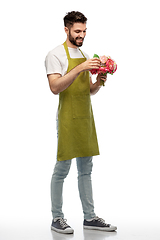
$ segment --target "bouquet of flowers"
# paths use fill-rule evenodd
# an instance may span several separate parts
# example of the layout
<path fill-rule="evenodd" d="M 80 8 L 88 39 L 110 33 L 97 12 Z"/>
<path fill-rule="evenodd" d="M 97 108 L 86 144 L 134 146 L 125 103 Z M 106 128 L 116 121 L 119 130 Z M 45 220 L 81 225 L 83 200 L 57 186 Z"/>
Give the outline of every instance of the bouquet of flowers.
<path fill-rule="evenodd" d="M 108 57 L 106 56 L 105 55 L 100 57 L 96 54 L 94 54 L 93 58 L 96 57 L 100 59 L 101 63 L 101 67 L 98 69 L 94 69 L 90 70 L 91 74 L 102 74 L 106 75 L 108 73 L 112 75 L 114 74 L 117 69 L 117 65 L 115 61 L 109 56 Z M 104 85 L 104 81 L 102 80 L 101 80 L 101 85 L 105 86 Z"/>

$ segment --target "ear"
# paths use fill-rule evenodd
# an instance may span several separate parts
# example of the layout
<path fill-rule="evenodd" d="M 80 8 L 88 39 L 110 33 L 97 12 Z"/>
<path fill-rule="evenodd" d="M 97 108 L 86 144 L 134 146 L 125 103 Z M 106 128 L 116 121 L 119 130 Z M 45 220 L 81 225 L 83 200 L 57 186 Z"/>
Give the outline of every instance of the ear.
<path fill-rule="evenodd" d="M 64 29 L 66 34 L 68 35 L 69 34 L 69 30 L 66 26 Z"/>

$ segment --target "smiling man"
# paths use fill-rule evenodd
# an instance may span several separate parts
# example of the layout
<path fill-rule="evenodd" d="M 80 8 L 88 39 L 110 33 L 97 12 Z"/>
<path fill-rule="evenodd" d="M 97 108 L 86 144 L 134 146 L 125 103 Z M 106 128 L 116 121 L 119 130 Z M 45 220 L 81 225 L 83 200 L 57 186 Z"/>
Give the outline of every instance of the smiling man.
<path fill-rule="evenodd" d="M 72 28 L 71 27 L 69 31 L 69 28 L 66 27 L 65 29 L 67 34 L 68 30 L 69 32 L 69 40 L 74 46 L 81 47 L 83 43 L 84 38 L 86 35 L 86 24 L 84 24 L 83 28 L 81 23 L 77 23 L 75 24 L 74 24 Z M 72 31 L 72 36 L 70 31 L 70 30 Z"/>
<path fill-rule="evenodd" d="M 117 228 L 108 224 L 101 218 L 97 217 L 94 211 L 94 205 L 92 193 L 91 172 L 92 174 L 92 157 L 99 154 L 99 150 L 91 103 L 90 94 L 94 94 L 98 92 L 100 88 L 100 80 L 106 81 L 106 76 L 98 75 L 95 83 L 93 85 L 89 72 L 92 69 L 98 69 L 100 66 L 100 60 L 97 58 L 89 59 L 88 55 L 80 50 L 86 35 L 86 26 L 87 18 L 82 13 L 73 11 L 68 13 L 64 18 L 65 31 L 67 38 L 65 42 L 48 53 L 45 62 L 46 70 L 50 88 L 54 94 L 59 94 L 59 102 L 57 118 L 58 141 L 57 158 L 51 182 L 51 197 L 53 221 L 52 222 L 51 229 L 60 233 L 72 233 L 75 231 L 67 224 L 62 211 L 62 205 L 63 201 L 62 197 L 63 183 L 69 172 L 72 159 L 76 158 L 78 174 L 78 187 L 84 215 L 84 220 L 83 225 L 85 229 L 90 229 L 106 231 L 115 231 Z M 74 203 L 73 197 L 71 200 Z"/>

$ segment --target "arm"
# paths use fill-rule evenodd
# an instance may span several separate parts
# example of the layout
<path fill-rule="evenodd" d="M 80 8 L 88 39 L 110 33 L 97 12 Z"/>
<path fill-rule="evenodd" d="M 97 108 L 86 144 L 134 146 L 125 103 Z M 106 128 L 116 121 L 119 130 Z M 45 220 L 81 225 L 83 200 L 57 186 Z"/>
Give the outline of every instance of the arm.
<path fill-rule="evenodd" d="M 92 95 L 96 94 L 100 89 L 101 87 L 100 83 L 102 79 L 104 82 L 107 80 L 107 74 L 106 76 L 99 74 L 98 75 L 96 79 L 98 80 L 93 84 L 92 81 L 91 77 L 90 79 L 90 91 L 91 95 Z"/>
<path fill-rule="evenodd" d="M 72 69 L 72 70 L 65 75 L 63 77 L 62 75 L 57 73 L 58 74 L 49 74 L 48 77 L 50 87 L 51 91 L 55 94 L 57 94 L 63 91 L 70 86 L 73 82 L 78 76 L 81 72 L 86 71 L 93 69 L 98 69 L 100 66 L 100 61 L 98 58 L 94 58 L 86 61 Z"/>

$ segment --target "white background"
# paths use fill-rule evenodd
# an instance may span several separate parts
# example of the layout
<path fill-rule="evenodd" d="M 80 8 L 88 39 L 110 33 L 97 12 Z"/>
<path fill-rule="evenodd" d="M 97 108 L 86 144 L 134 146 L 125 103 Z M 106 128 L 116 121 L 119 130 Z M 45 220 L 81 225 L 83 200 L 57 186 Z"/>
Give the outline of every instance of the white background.
<path fill-rule="evenodd" d="M 130 1 L 125 0 L 103 1 L 96 2 L 90 1 L 72 1 L 34 0 L 22 1 L 16 0 L 3 2 L 0 7 L 1 36 L 0 51 L 0 115 L 0 229 L 6 229 L 9 224 L 17 226 L 29 223 L 46 222 L 49 226 L 51 221 L 50 204 L 50 181 L 56 158 L 56 150 L 57 144 L 55 119 L 58 102 L 58 96 L 53 95 L 50 91 L 45 71 L 44 62 L 46 56 L 49 51 L 66 40 L 66 36 L 63 29 L 63 18 L 66 12 L 74 10 L 83 12 L 88 17 L 87 30 L 87 35 L 82 49 L 92 57 L 94 53 L 101 55 L 110 55 L 117 63 L 118 67 L 117 71 L 113 76 L 109 75 L 105 86 L 97 95 L 92 97 L 92 101 L 101 155 L 94 158 L 93 181 L 93 189 L 96 213 L 113 224 L 139 223 L 148 226 L 160 223 L 159 165 L 160 155 L 160 116 L 159 112 L 160 106 L 160 84 L 159 59 L 160 49 L 159 44 L 160 40 L 159 29 L 159 1 L 138 0 Z M 65 217 L 70 220 L 79 217 L 83 222 L 83 217 L 77 187 L 77 176 L 75 160 L 64 186 L 64 207 Z"/>

